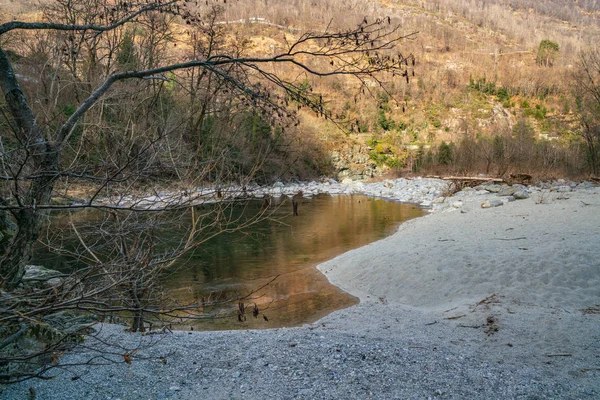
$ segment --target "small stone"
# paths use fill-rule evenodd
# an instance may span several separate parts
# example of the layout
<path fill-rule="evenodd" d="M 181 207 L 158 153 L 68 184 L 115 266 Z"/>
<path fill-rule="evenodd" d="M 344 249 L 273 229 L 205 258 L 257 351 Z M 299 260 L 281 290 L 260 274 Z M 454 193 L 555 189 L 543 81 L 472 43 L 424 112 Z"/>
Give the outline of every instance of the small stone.
<path fill-rule="evenodd" d="M 481 208 L 489 208 L 501 206 L 504 204 L 501 200 L 497 199 L 493 199 L 495 200 L 488 200 L 484 201 L 481 205 Z"/>

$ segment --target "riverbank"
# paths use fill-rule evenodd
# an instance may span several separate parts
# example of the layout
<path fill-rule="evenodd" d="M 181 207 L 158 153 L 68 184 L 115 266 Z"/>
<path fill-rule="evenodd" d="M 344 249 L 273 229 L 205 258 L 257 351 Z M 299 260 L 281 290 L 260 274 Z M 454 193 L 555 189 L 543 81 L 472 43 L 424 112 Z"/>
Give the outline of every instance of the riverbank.
<path fill-rule="evenodd" d="M 348 180 L 343 182 L 338 182 L 332 179 L 324 178 L 318 181 L 284 182 L 277 181 L 272 185 L 260 185 L 253 183 L 242 185 L 233 183 L 214 185 L 207 185 L 193 188 L 156 190 L 152 193 L 141 193 L 133 195 L 100 198 L 92 204 L 96 206 L 108 206 L 112 208 L 151 210 L 170 208 L 179 208 L 184 206 L 216 203 L 226 201 L 273 198 L 298 196 L 308 198 L 321 194 L 336 195 L 363 195 L 429 207 L 437 199 L 444 195 L 448 190 L 450 182 L 439 179 L 418 177 L 409 179 L 402 178 L 369 183 Z M 83 205 L 75 200 L 74 205 Z"/>
<path fill-rule="evenodd" d="M 32 386 L 40 399 L 84 398 L 89 399 L 195 399 L 199 398 L 222 399 L 337 399 L 470 398 L 491 399 L 522 398 L 599 398 L 600 392 L 600 265 L 597 246 L 600 241 L 600 188 L 591 185 L 560 182 L 534 187 L 515 187 L 513 193 L 501 187 L 467 189 L 447 198 L 434 197 L 429 205 L 438 212 L 403 224 L 395 235 L 332 259 L 319 267 L 331 281 L 362 300 L 359 305 L 335 312 L 310 326 L 260 331 L 178 332 L 147 336 L 123 333 L 123 326 L 101 325 L 98 338 L 111 345 L 99 344 L 91 337 L 88 348 L 100 348 L 111 352 L 101 354 L 82 348 L 61 358 L 64 368 L 52 372 L 57 378 L 47 381 L 31 381 L 10 388 L 6 398 L 28 398 Z M 86 362 L 93 356 L 103 365 L 65 366 Z M 380 182 L 382 187 L 393 191 L 396 181 Z M 131 356 L 131 364 L 123 363 L 125 353 Z M 105 363 L 108 358 L 120 363 Z"/>

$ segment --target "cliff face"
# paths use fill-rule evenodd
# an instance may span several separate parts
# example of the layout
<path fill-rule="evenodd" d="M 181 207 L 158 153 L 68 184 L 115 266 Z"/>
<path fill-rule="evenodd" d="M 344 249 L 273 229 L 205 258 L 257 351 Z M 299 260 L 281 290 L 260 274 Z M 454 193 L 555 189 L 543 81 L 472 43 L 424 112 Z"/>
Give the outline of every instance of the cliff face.
<path fill-rule="evenodd" d="M 365 145 L 355 144 L 345 144 L 340 148 L 331 152 L 330 155 L 333 167 L 334 167 L 337 179 L 341 181 L 347 179 L 362 181 L 367 180 L 383 173 L 382 168 L 378 168 L 376 164 L 369 157 L 370 148 Z"/>

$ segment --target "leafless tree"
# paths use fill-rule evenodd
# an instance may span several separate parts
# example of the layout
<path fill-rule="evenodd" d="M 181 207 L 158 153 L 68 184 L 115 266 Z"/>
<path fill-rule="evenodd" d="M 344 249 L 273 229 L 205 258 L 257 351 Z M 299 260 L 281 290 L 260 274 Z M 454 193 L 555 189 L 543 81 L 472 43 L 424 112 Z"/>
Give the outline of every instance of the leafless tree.
<path fill-rule="evenodd" d="M 73 337 L 52 326 L 47 319 L 61 312 L 73 311 L 103 315 L 119 313 L 132 319 L 131 330 L 144 330 L 146 314 L 176 315 L 190 305 L 171 305 L 165 314 L 158 277 L 186 252 L 219 233 L 253 225 L 267 210 L 243 221 L 226 214 L 226 208 L 260 170 L 267 155 L 277 150 L 272 144 L 297 125 L 299 109 L 309 110 L 322 118 L 335 119 L 323 96 L 306 83 L 306 77 L 348 76 L 356 79 L 358 90 L 367 93 L 385 80 L 409 81 L 415 58 L 398 50 L 397 45 L 412 34 L 406 34 L 388 18 L 366 18 L 353 29 L 337 30 L 331 27 L 286 37 L 286 45 L 264 57 L 225 40 L 218 21 L 219 7 L 191 11 L 182 0 L 127 2 L 88 0 L 80 3 L 58 0 L 45 10 L 46 19 L 38 22 L 13 21 L 0 24 L 0 83 L 5 99 L 0 105 L 3 134 L 0 139 L 0 316 L 1 326 L 0 361 L 18 363 L 54 361 L 51 355 Z M 80 209 L 100 209 L 106 213 L 90 235 L 70 223 L 70 231 L 80 243 L 76 256 L 86 266 L 48 286 L 23 287 L 23 277 L 50 210 L 72 211 Z M 252 132 L 250 146 L 257 155 L 247 164 L 238 164 L 230 146 L 213 146 L 209 152 L 205 141 L 209 115 L 212 124 L 220 124 L 235 133 Z M 166 250 L 160 247 L 154 232 L 178 210 L 185 213 L 186 230 L 178 244 Z M 43 73 L 31 74 L 19 59 L 18 38 L 21 43 L 45 44 Z M 32 331 L 48 332 L 46 348 L 14 354 L 1 352 Z M 0 374 L 6 382 L 30 376 L 25 367 Z M 207 203 L 215 204 L 205 215 L 193 207 Z M 51 241 L 46 244 L 61 253 L 68 250 Z M 58 198 L 78 199 L 72 204 L 56 204 Z M 181 191 L 160 192 L 161 184 Z M 184 48 L 167 54 L 168 46 Z"/>
<path fill-rule="evenodd" d="M 578 60 L 576 68 L 573 74 L 572 78 L 577 109 L 580 121 L 580 135 L 583 139 L 587 147 L 587 152 L 590 172 L 594 175 L 598 174 L 600 170 L 600 87 L 599 79 L 600 77 L 600 50 L 596 48 L 581 53 Z"/>

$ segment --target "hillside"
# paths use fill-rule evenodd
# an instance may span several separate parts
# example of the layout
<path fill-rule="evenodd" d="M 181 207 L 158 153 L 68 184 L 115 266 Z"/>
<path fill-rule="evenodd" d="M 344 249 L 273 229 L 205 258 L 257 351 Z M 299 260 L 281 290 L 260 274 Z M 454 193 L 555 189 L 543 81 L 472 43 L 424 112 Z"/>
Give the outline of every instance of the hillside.
<path fill-rule="evenodd" d="M 386 1 L 372 5 L 356 2 L 337 4 L 331 2 L 308 6 L 306 2 L 295 2 L 291 16 L 278 7 L 279 3 L 254 3 L 254 14 L 274 23 L 301 29 L 321 29 L 328 25 L 342 29 L 366 16 L 373 18 L 390 16 L 393 21 L 400 23 L 407 34 L 416 33 L 403 44 L 401 52 L 415 54 L 417 62 L 414 76 L 408 84 L 398 79 L 386 82 L 387 93 L 377 91 L 369 96 L 361 95 L 357 83 L 336 80 L 310 79 L 311 87 L 333 99 L 330 105 L 345 122 L 352 142 L 334 153 L 334 158 L 343 157 L 337 168 L 348 168 L 357 163 L 362 164 L 366 154 L 375 166 L 414 170 L 419 146 L 422 152 L 443 141 L 457 143 L 466 138 L 477 138 L 483 136 L 510 135 L 518 121 L 536 139 L 555 141 L 572 141 L 578 123 L 570 79 L 581 52 L 594 46 L 600 38 L 600 6 L 594 1 L 573 2 L 565 1 Z M 555 169 L 557 162 L 545 159 L 540 162 L 545 171 L 539 171 L 540 165 L 500 166 L 497 174 L 507 173 L 507 168 L 538 175 L 581 174 L 584 165 L 575 163 Z M 540 44 L 544 41 L 558 44 L 558 50 L 549 64 L 540 59 Z M 263 28 L 252 27 L 248 32 L 259 46 L 267 31 Z M 226 16 L 234 20 L 251 11 L 236 7 L 236 11 L 227 10 Z M 489 166 L 461 166 L 479 172 L 495 173 Z M 570 149 L 566 154 L 547 156 L 554 159 L 574 157 Z M 270 32 L 279 47 L 285 45 L 276 32 Z M 365 169 L 358 165 L 356 172 L 364 178 Z M 437 159 L 437 154 L 429 154 L 429 158 Z M 474 152 L 487 151 L 479 148 Z"/>
<path fill-rule="evenodd" d="M 382 90 L 374 86 L 366 87 L 355 80 L 321 78 L 298 76 L 296 71 L 276 71 L 291 79 L 304 80 L 310 89 L 325 96 L 337 126 L 317 118 L 314 114 L 301 110 L 301 129 L 305 138 L 316 136 L 321 149 L 333 153 L 335 168 L 346 170 L 339 177 L 365 178 L 391 169 L 417 172 L 439 156 L 437 147 L 441 142 L 459 143 L 466 138 L 476 141 L 483 136 L 511 135 L 518 123 L 534 140 L 571 141 L 578 124 L 570 77 L 581 52 L 594 46 L 600 39 L 600 6 L 594 1 L 529 0 L 511 1 L 440 0 L 363 2 L 359 1 L 334 2 L 288 1 L 236 1 L 226 2 L 188 2 L 191 11 L 203 14 L 217 3 L 221 8 L 217 25 L 226 32 L 227 42 L 233 44 L 244 38 L 245 52 L 263 56 L 283 48 L 305 31 L 348 29 L 364 19 L 389 18 L 391 22 L 400 24 L 408 36 L 399 52 L 416 56 L 416 65 L 407 83 L 400 77 L 387 77 Z M 585 165 L 575 161 L 554 171 L 552 165 L 545 171 L 535 171 L 522 166 L 500 167 L 493 171 L 477 162 L 466 166 L 462 161 L 454 167 L 467 172 L 482 172 L 502 174 L 515 169 L 527 169 L 517 172 L 576 175 L 584 173 Z M 190 50 L 184 22 L 174 20 L 174 35 L 165 55 L 176 57 Z M 32 18 L 37 3 L 1 0 L 0 8 L 7 19 L 16 14 L 23 18 Z M 540 59 L 540 44 L 545 41 L 557 45 L 557 51 L 548 59 Z M 574 157 L 568 149 L 559 158 Z M 478 153 L 486 150 L 477 148 L 471 151 Z"/>

